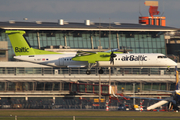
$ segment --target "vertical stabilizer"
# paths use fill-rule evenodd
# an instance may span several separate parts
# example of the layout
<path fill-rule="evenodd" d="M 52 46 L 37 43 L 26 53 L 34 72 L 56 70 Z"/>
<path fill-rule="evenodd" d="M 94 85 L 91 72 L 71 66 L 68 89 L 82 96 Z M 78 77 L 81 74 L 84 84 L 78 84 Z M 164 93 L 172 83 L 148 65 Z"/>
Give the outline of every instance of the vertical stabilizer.
<path fill-rule="evenodd" d="M 11 42 L 12 46 L 16 56 L 25 55 L 37 55 L 52 54 L 62 54 L 60 53 L 59 53 L 48 51 L 41 50 L 32 48 L 28 42 L 24 37 L 23 34 L 25 34 L 25 31 L 13 30 L 8 30 L 4 33 L 7 33 Z"/>
<path fill-rule="evenodd" d="M 147 110 L 151 110 L 161 106 L 169 102 L 165 100 L 161 100 L 163 101 L 160 101 L 148 107 L 147 106 Z"/>
<path fill-rule="evenodd" d="M 16 56 L 23 55 L 33 55 L 35 54 L 33 48 L 30 47 L 30 46 L 25 39 L 23 35 L 24 33 L 25 35 L 25 31 L 13 31 L 7 30 L 6 32 L 8 35 L 12 45 L 14 51 Z"/>
<path fill-rule="evenodd" d="M 178 72 L 176 69 L 176 90 L 180 90 L 180 85 Z"/>
<path fill-rule="evenodd" d="M 179 75 L 177 66 L 175 66 L 175 77 L 176 81 L 175 86 L 175 90 L 180 90 L 180 86 L 179 77 L 178 73 Z"/>

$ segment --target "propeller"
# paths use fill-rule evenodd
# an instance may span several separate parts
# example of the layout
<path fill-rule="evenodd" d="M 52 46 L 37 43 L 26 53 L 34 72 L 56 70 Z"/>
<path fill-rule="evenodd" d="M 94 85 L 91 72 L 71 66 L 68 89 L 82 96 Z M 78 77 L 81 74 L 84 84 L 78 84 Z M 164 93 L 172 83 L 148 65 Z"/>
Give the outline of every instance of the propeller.
<path fill-rule="evenodd" d="M 114 54 L 113 50 L 110 55 L 110 64 L 112 64 L 112 62 L 114 66 L 114 59 L 114 58 L 118 55 Z"/>
<path fill-rule="evenodd" d="M 124 47 L 123 53 L 127 53 L 126 47 Z"/>

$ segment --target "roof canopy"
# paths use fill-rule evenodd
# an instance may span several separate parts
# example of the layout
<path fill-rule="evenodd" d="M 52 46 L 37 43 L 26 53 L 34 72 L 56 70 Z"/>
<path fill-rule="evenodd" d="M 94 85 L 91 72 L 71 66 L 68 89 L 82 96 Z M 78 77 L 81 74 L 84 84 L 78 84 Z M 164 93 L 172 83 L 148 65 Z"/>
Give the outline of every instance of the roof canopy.
<path fill-rule="evenodd" d="M 98 30 L 107 31 L 176 31 L 177 29 L 177 28 L 161 26 L 152 25 L 138 24 L 118 23 L 120 22 L 108 23 L 92 23 L 89 25 L 84 24 L 86 23 L 80 23 L 66 22 L 66 23 L 62 25 L 57 22 L 58 23 L 54 22 L 0 22 L 0 29 L 9 30 L 7 29 L 16 30 L 74 30 L 91 31 L 100 31 Z"/>

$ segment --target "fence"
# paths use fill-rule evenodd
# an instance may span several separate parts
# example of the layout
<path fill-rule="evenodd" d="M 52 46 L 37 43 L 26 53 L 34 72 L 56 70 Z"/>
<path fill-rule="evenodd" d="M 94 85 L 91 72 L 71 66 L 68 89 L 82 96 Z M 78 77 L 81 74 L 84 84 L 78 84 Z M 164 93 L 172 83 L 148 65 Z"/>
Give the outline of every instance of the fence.
<path fill-rule="evenodd" d="M 86 74 L 86 68 L 24 68 L 20 67 L 16 68 L 8 67 L 0 67 L 0 74 L 10 74 L 17 75 L 26 74 L 47 75 L 45 74 L 52 75 L 67 75 L 82 74 Z M 119 68 L 113 67 L 111 70 L 111 75 L 124 75 L 128 74 L 139 75 L 146 75 L 144 74 L 151 75 L 174 75 L 174 68 L 171 68 L 167 70 L 167 68 Z M 91 70 L 91 74 L 98 75 L 98 68 L 92 68 Z M 103 74 L 109 74 L 109 69 L 107 68 L 103 68 L 104 72 Z"/>
<path fill-rule="evenodd" d="M 98 110 L 96 109 L 105 110 L 106 108 L 106 104 L 105 100 L 101 100 L 101 102 L 94 100 L 99 98 L 93 98 L 89 97 L 83 98 L 63 98 L 57 97 L 54 104 L 52 98 L 27 98 L 30 99 L 26 101 L 24 98 L 2 98 L 0 101 L 0 108 L 3 109 L 73 109 L 82 110 Z M 133 105 L 133 100 L 131 99 L 125 100 L 122 98 L 114 98 L 116 97 L 109 99 L 109 104 L 108 102 L 109 110 L 122 110 L 118 108 L 120 107 L 119 106 L 123 104 L 129 110 L 134 110 Z M 149 106 L 157 102 L 158 101 L 152 100 L 144 100 L 143 104 L 143 108 L 144 110 Z M 136 105 L 140 106 L 141 99 L 136 99 L 135 102 Z M 166 106 L 165 104 L 164 106 Z M 125 110 L 124 108 L 123 110 Z"/>

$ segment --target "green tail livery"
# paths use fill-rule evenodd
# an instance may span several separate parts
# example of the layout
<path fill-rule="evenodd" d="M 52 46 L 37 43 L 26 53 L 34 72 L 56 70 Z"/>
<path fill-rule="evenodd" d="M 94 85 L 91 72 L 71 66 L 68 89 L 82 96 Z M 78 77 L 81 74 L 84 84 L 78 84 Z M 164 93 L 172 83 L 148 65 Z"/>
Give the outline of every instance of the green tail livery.
<path fill-rule="evenodd" d="M 4 33 L 7 33 L 11 42 L 12 46 L 16 56 L 23 55 L 37 55 L 52 54 L 61 54 L 59 53 L 48 51 L 41 50 L 32 48 L 28 42 L 24 37 L 23 34 L 25 34 L 25 31 L 21 31 L 17 30 L 19 31 L 13 30 L 8 30 Z"/>

